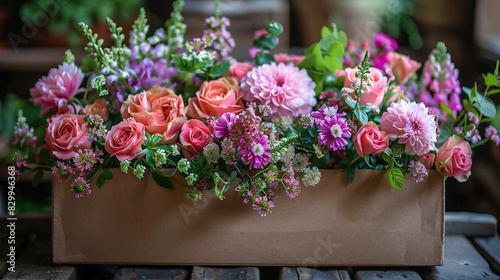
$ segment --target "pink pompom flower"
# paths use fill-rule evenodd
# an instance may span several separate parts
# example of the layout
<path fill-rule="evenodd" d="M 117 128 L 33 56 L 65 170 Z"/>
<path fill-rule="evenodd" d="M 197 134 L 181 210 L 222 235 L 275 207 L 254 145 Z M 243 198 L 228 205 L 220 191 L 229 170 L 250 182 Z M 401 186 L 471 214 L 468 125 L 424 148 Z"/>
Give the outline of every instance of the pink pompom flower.
<path fill-rule="evenodd" d="M 241 90 L 244 92 L 243 99 L 247 101 L 256 101 L 265 105 L 269 105 L 273 112 L 272 122 L 280 119 L 286 122 L 290 122 L 299 116 L 309 114 L 316 103 L 314 88 L 315 84 L 304 69 L 300 69 L 291 64 L 279 63 L 281 64 L 272 63 L 260 66 L 253 69 L 242 79 Z"/>
<path fill-rule="evenodd" d="M 84 75 L 79 67 L 74 64 L 69 64 L 65 62 L 58 67 L 50 70 L 48 75 L 41 78 L 30 91 L 31 99 L 34 105 L 41 107 L 41 116 L 46 114 L 49 112 L 57 112 L 58 108 L 66 104 L 70 98 L 77 94 L 83 79 Z"/>
<path fill-rule="evenodd" d="M 437 124 L 434 115 L 430 114 L 428 108 L 422 103 L 412 102 L 408 103 L 402 99 L 400 102 L 391 104 L 387 111 L 382 114 L 381 123 L 381 129 L 386 132 L 390 140 L 398 140 L 398 143 L 405 144 L 405 152 L 409 154 L 415 154 L 419 156 L 426 154 L 431 150 L 436 150 L 435 144 L 437 140 L 437 132 L 436 134 Z"/>

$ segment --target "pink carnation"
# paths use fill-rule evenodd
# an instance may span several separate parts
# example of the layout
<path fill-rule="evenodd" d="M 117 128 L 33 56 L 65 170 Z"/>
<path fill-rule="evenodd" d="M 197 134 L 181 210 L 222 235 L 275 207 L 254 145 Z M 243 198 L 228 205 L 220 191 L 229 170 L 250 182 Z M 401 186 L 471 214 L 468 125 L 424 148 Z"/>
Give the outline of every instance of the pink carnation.
<path fill-rule="evenodd" d="M 314 88 L 315 84 L 304 69 L 300 69 L 290 64 L 279 63 L 281 64 L 270 63 L 252 69 L 242 80 L 241 89 L 244 92 L 243 99 L 247 101 L 256 101 L 270 106 L 273 112 L 272 120 L 275 121 L 279 119 L 286 121 L 292 121 L 297 117 L 301 115 L 309 114 L 316 103 Z"/>
<path fill-rule="evenodd" d="M 31 100 L 34 105 L 41 106 L 41 115 L 44 115 L 51 111 L 53 112 L 57 112 L 58 108 L 66 104 L 70 98 L 77 94 L 79 87 L 82 82 L 84 76 L 80 68 L 75 65 L 64 62 L 58 68 L 54 68 L 50 70 L 48 75 L 41 78 L 35 85 L 35 87 L 30 89 Z"/>
<path fill-rule="evenodd" d="M 422 103 L 411 102 L 411 103 L 401 100 L 400 102 L 391 104 L 387 111 L 382 114 L 381 123 L 381 130 L 386 132 L 390 140 L 394 140 L 399 139 L 397 143 L 405 144 L 405 152 L 409 154 L 414 154 L 421 156 L 427 153 L 431 150 L 435 150 L 435 144 L 437 140 L 437 133 L 436 135 L 437 124 L 434 115 L 430 114 L 428 108 Z"/>

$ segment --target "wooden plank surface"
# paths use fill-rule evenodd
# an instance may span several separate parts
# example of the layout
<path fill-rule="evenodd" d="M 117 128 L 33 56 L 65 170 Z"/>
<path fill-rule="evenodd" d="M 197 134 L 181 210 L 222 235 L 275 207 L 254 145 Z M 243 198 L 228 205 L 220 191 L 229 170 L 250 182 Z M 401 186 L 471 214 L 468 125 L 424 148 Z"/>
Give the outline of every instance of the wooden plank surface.
<path fill-rule="evenodd" d="M 299 267 L 282 267 L 280 273 L 280 280 L 350 280 L 351 278 L 347 270 L 345 269 L 329 269 L 325 268 L 317 269 L 319 268 Z"/>
<path fill-rule="evenodd" d="M 119 268 L 114 274 L 114 280 L 134 280 L 138 279 L 143 280 L 164 279 L 183 280 L 188 280 L 190 273 L 190 269 L 184 268 L 164 268 L 160 267 L 148 268 L 141 267 L 137 268 L 131 267 L 125 267 L 123 268 Z"/>
<path fill-rule="evenodd" d="M 191 280 L 204 280 L 202 279 L 211 280 L 229 280 L 233 279 L 246 280 L 260 280 L 259 269 L 255 267 L 208 267 L 194 266 L 191 276 Z"/>
<path fill-rule="evenodd" d="M 27 246 L 27 247 L 16 261 L 15 272 L 8 271 L 2 279 L 9 280 L 17 279 L 28 280 L 76 280 L 76 271 L 74 266 L 66 266 L 56 265 L 52 263 L 51 242 L 50 235 L 37 238 Z"/>
<path fill-rule="evenodd" d="M 463 235 L 448 235 L 445 237 L 444 260 L 444 266 L 425 267 L 418 270 L 420 275 L 424 280 L 431 279 L 482 279 L 486 280 L 493 279 L 498 280 L 499 276 L 494 274 L 490 269 L 489 265 L 475 249 L 471 243 Z"/>
<path fill-rule="evenodd" d="M 496 235 L 495 237 L 485 238 L 474 238 L 473 243 L 477 249 L 495 271 L 495 273 L 500 274 L 500 236 Z"/>
<path fill-rule="evenodd" d="M 474 237 L 490 237 L 494 236 L 497 232 L 497 221 L 495 217 L 491 215 L 487 214 L 474 213 L 466 212 L 445 212 L 445 234 L 459 234 Z"/>
<path fill-rule="evenodd" d="M 396 269 L 384 270 L 359 269 L 355 269 L 355 279 L 358 280 L 380 279 L 385 280 L 397 280 L 401 279 L 412 280 L 420 280 L 422 279 L 416 271 L 412 270 L 400 270 Z"/>

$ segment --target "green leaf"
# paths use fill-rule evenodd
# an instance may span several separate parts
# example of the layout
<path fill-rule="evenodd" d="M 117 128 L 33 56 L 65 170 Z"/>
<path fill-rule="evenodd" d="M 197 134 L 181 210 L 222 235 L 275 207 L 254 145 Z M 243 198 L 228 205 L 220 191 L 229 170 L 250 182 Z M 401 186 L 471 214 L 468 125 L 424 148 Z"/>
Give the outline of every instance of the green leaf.
<path fill-rule="evenodd" d="M 265 24 L 265 30 L 270 34 L 276 36 L 280 35 L 283 31 L 283 26 L 279 23 L 275 21 L 270 21 Z"/>
<path fill-rule="evenodd" d="M 356 102 L 351 98 L 346 98 L 345 100 L 347 104 L 348 105 L 352 108 L 355 108 L 356 104 Z"/>
<path fill-rule="evenodd" d="M 334 42 L 329 48 L 327 52 L 328 54 L 334 57 L 338 57 L 342 58 L 344 55 L 344 48 L 340 42 Z"/>
<path fill-rule="evenodd" d="M 327 67 L 329 71 L 334 73 L 337 69 L 341 69 L 342 68 L 342 64 L 337 58 L 327 55 L 324 59 L 326 67 Z"/>
<path fill-rule="evenodd" d="M 498 76 L 499 72 L 500 61 L 497 60 L 496 65 L 494 72 L 494 76 Z"/>
<path fill-rule="evenodd" d="M 98 176 L 96 183 L 96 184 L 98 188 L 102 188 L 104 185 L 106 181 L 106 180 L 102 173 Z"/>
<path fill-rule="evenodd" d="M 160 186 L 167 189 L 175 190 L 173 184 L 170 179 L 164 176 L 156 170 L 152 168 L 151 169 L 151 174 L 156 183 Z"/>
<path fill-rule="evenodd" d="M 341 31 L 339 31 L 338 34 L 338 42 L 340 42 L 344 48 L 347 44 L 348 38 L 345 32 Z"/>
<path fill-rule="evenodd" d="M 489 117 L 491 118 L 496 116 L 496 108 L 494 102 L 490 99 L 478 93 L 476 97 L 476 99 L 478 103 L 473 104 L 473 105 L 477 105 L 476 108 L 480 109 L 482 113 L 485 117 Z"/>
<path fill-rule="evenodd" d="M 486 86 L 491 87 L 491 86 L 500 87 L 500 85 L 498 81 L 495 76 L 491 73 L 487 73 L 487 76 L 485 77 L 484 78 L 486 85 Z"/>
<path fill-rule="evenodd" d="M 103 170 L 101 174 L 102 177 L 103 175 L 104 179 L 109 180 L 111 180 L 113 177 L 113 173 L 109 170 Z"/>
<path fill-rule="evenodd" d="M 40 183 L 43 177 L 43 173 L 45 172 L 41 171 L 38 171 L 35 175 L 33 179 L 33 182 L 32 183 L 33 187 L 37 187 Z"/>
<path fill-rule="evenodd" d="M 468 101 L 464 99 L 462 102 L 465 110 L 467 110 L 467 111 L 472 113 L 476 116 L 479 117 L 479 113 L 478 112 Z"/>
<path fill-rule="evenodd" d="M 270 50 L 274 48 L 277 44 L 277 38 L 273 36 L 268 34 L 263 34 L 265 35 L 261 35 L 257 40 L 256 39 L 253 43 L 254 46 L 260 49 Z"/>
<path fill-rule="evenodd" d="M 322 38 L 327 36 L 328 35 L 332 33 L 330 29 L 326 26 L 323 26 L 321 30 L 321 36 Z"/>
<path fill-rule="evenodd" d="M 264 53 L 260 52 L 256 54 L 255 59 L 256 64 L 259 65 L 269 64 L 274 61 L 275 61 L 273 56 L 271 54 L 267 53 Z"/>
<path fill-rule="evenodd" d="M 155 159 L 154 152 L 152 150 L 148 150 L 146 154 L 146 161 L 150 166 L 154 166 L 155 164 Z"/>
<path fill-rule="evenodd" d="M 355 110 L 355 114 L 359 121 L 363 124 L 365 124 L 368 120 L 368 116 L 364 111 L 360 110 Z"/>
<path fill-rule="evenodd" d="M 446 105 L 446 104 L 442 102 L 441 101 L 439 105 L 441 110 L 445 111 L 448 115 L 449 116 L 453 118 L 454 119 L 456 119 L 454 114 L 453 113 L 453 112 L 450 107 Z"/>
<path fill-rule="evenodd" d="M 139 156 L 148 152 L 150 150 L 146 148 L 147 149 L 144 149 L 135 155 L 138 156 Z"/>
<path fill-rule="evenodd" d="M 487 93 L 488 96 L 500 93 L 500 89 L 497 89 L 489 91 Z"/>
<path fill-rule="evenodd" d="M 349 176 L 350 182 L 351 184 L 355 178 L 355 170 L 352 168 L 348 168 L 347 171 Z"/>
<path fill-rule="evenodd" d="M 211 68 L 210 71 L 209 75 L 213 78 L 215 79 L 218 78 L 228 71 L 231 65 L 231 63 L 229 59 L 224 59 L 218 64 Z"/>
<path fill-rule="evenodd" d="M 437 140 L 437 148 L 441 147 L 448 139 L 452 134 L 454 126 L 455 121 L 451 118 L 448 118 L 446 121 L 439 126 L 440 132 L 440 133 Z"/>
<path fill-rule="evenodd" d="M 404 176 L 403 172 L 398 168 L 394 167 L 387 170 L 387 176 L 392 187 L 396 189 L 402 189 L 404 185 Z"/>
<path fill-rule="evenodd" d="M 50 158 L 50 153 L 47 148 L 46 150 L 45 148 L 41 150 L 39 154 L 39 158 L 42 164 L 47 164 L 49 162 Z"/>

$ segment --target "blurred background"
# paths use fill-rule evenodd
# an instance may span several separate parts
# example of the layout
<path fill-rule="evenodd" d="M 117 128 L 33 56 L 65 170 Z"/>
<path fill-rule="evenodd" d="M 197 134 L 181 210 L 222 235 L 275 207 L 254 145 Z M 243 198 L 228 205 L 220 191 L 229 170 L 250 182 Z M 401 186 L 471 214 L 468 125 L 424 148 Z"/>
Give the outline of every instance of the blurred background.
<path fill-rule="evenodd" d="M 310 45 L 320 40 L 320 28 L 333 22 L 358 44 L 364 40 L 370 40 L 373 32 L 384 32 L 397 39 L 401 52 L 422 63 L 439 40 L 445 42 L 452 59 L 459 71 L 461 84 L 470 87 L 483 84 L 481 73 L 492 72 L 500 55 L 500 1 L 495 0 L 272 0 L 221 0 L 221 14 L 231 20 L 230 30 L 236 42 L 236 51 L 232 54 L 240 61 L 248 60 L 254 32 L 263 27 L 266 21 L 275 20 L 283 24 L 285 31 L 280 37 L 278 51 L 300 54 Z M 29 90 L 41 76 L 46 75 L 49 69 L 60 64 L 65 50 L 71 48 L 79 60 L 84 54 L 82 47 L 85 43 L 76 23 L 83 21 L 102 37 L 106 38 L 105 16 L 111 17 L 128 31 L 141 7 L 146 7 L 151 31 L 163 25 L 170 16 L 172 0 L 30 0 L 0 1 L 0 183 L 2 194 L 0 213 L 5 210 L 5 191 L 7 170 L 12 152 L 8 149 L 17 110 L 23 107 L 30 126 L 39 126 L 39 111 L 29 105 Z M 472 178 L 467 182 L 458 184 L 453 178 L 446 181 L 446 211 L 466 211 L 492 214 L 500 220 L 500 148 L 487 145 L 475 150 Z M 19 212 L 49 211 L 51 190 L 49 173 L 42 184 L 34 189 L 26 178 L 17 185 L 16 201 Z M 186 38 L 202 37 L 204 18 L 213 15 L 214 2 L 210 0 L 186 0 L 183 16 L 188 27 Z"/>

